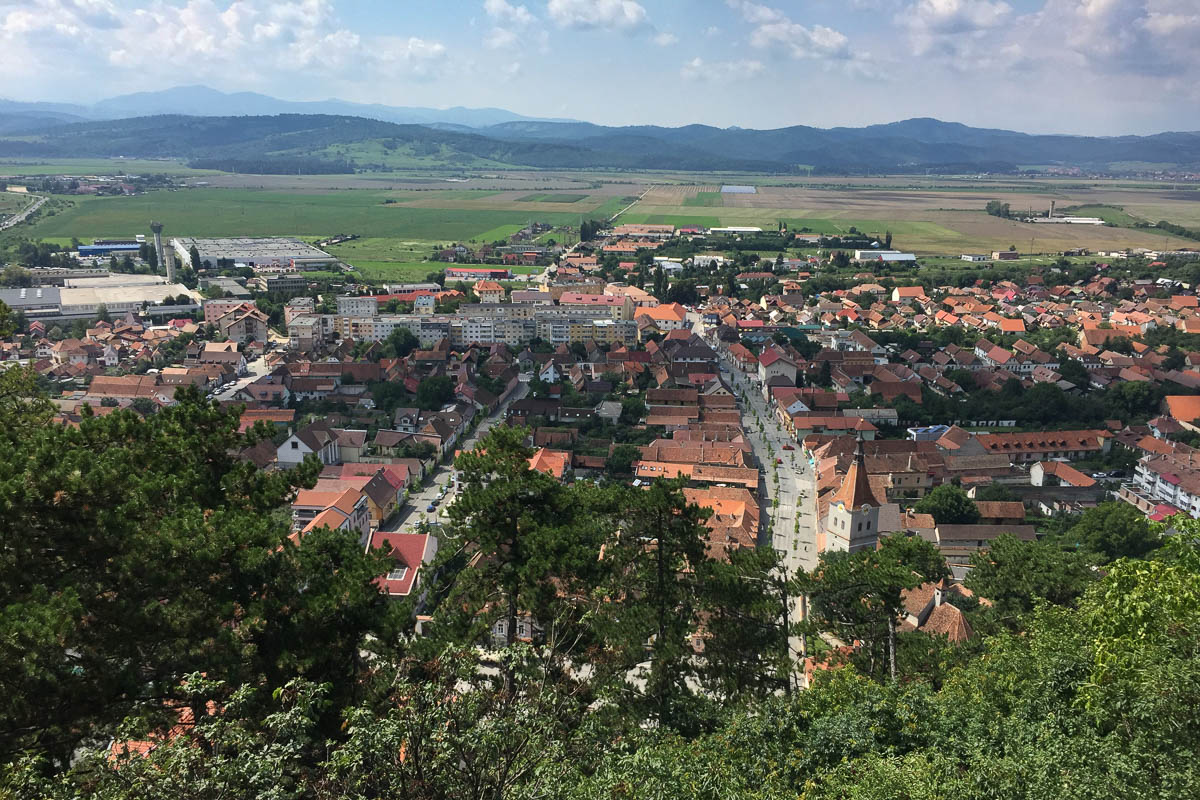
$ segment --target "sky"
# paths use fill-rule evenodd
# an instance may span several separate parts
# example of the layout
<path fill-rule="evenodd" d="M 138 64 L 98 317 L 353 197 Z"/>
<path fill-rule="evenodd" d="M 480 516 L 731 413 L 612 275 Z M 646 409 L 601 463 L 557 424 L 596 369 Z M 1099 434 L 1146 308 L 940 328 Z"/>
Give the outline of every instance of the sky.
<path fill-rule="evenodd" d="M 201 83 L 223 91 L 255 91 L 290 100 L 340 99 L 405 106 L 499 107 L 531 116 L 575 118 L 605 124 L 707 124 L 748 128 L 856 126 L 926 116 L 973 125 L 1045 133 L 1117 134 L 1200 129 L 1200 0 L 568 0 L 19 0 L 0 0 L 0 95 L 9 99 L 88 103 L 119 94 Z"/>

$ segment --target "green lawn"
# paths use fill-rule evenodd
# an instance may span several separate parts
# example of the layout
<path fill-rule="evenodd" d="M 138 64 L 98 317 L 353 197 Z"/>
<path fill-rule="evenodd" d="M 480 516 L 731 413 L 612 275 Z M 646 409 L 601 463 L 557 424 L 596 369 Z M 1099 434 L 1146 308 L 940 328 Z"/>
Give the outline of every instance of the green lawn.
<path fill-rule="evenodd" d="M 366 238 L 432 242 L 485 241 L 502 238 L 528 224 L 530 214 L 518 211 L 415 208 L 381 202 L 389 194 L 370 190 L 351 190 L 316 193 L 282 192 L 235 189 L 197 189 L 173 191 L 160 191 L 133 197 L 78 198 L 70 201 L 70 206 L 22 231 L 30 237 L 86 237 L 126 234 L 145 229 L 152 218 L 163 221 L 168 235 L 243 236 L 298 235 L 309 239 L 340 233 L 356 233 Z M 577 222 L 578 215 L 565 212 L 538 212 L 536 219 L 555 225 Z"/>
<path fill-rule="evenodd" d="M 722 192 L 699 192 L 694 195 L 684 199 L 683 206 L 714 207 L 722 207 L 724 204 L 724 198 Z"/>
<path fill-rule="evenodd" d="M 582 194 L 532 194 L 524 196 L 518 199 L 518 202 L 528 202 L 559 203 L 566 204 L 578 202 L 582 200 L 587 199 L 590 195 Z"/>

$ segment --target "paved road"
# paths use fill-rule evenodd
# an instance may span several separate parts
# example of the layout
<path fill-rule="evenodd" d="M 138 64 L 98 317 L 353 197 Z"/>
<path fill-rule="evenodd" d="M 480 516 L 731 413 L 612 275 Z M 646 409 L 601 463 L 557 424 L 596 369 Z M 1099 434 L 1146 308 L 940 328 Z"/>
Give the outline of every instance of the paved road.
<path fill-rule="evenodd" d="M 247 363 L 247 375 L 238 379 L 223 389 L 217 394 L 215 399 L 222 401 L 232 401 L 237 393 L 256 380 L 268 374 L 270 370 L 264 357 L 259 357 Z"/>
<path fill-rule="evenodd" d="M 24 222 L 27 218 L 38 210 L 49 199 L 45 196 L 29 195 L 22 193 L 12 193 L 25 197 L 37 197 L 36 201 L 21 211 L 0 223 L 0 230 L 4 230 Z"/>
<path fill-rule="evenodd" d="M 426 478 L 421 488 L 411 494 L 407 503 L 383 525 L 383 530 L 413 532 L 420 522 L 432 522 L 442 519 L 441 514 L 454 500 L 458 488 L 452 481 L 454 471 L 451 461 L 440 465 Z M 497 422 L 502 420 L 509 404 L 526 396 L 528 392 L 528 382 L 523 380 L 507 401 L 492 414 L 481 421 L 472 435 L 458 444 L 455 449 L 470 450 Z M 434 513 L 427 512 L 428 506 L 437 501 Z"/>
<path fill-rule="evenodd" d="M 742 373 L 726 359 L 724 363 L 727 368 L 725 374 L 739 396 L 739 403 L 743 416 L 743 427 L 746 431 L 754 454 L 762 471 L 761 493 L 767 524 L 767 541 L 778 549 L 786 551 L 785 559 L 791 572 L 798 568 L 810 569 L 816 562 L 814 483 L 815 477 L 811 466 L 799 449 L 800 445 L 787 431 L 765 401 L 757 378 Z"/>

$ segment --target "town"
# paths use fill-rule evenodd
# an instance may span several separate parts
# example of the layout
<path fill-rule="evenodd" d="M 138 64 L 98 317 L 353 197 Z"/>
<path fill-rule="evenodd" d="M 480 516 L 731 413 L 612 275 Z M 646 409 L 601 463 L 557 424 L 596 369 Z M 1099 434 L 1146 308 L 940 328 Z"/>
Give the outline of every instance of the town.
<path fill-rule="evenodd" d="M 323 0 L 16 3 L 0 10 L 5 96 L 0 102 L 0 797 L 103 800 L 267 798 L 271 800 L 792 800 L 1200 798 L 1200 107 L 1195 10 L 1182 1 L 813 3 L 556 0 L 389 4 Z"/>

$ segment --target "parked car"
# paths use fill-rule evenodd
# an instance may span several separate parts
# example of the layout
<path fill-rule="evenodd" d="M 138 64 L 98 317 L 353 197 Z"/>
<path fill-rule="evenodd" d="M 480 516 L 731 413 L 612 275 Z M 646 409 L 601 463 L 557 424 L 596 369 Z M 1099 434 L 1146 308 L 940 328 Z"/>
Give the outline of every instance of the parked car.
<path fill-rule="evenodd" d="M 793 445 L 787 444 L 786 444 L 782 446 L 784 450 L 788 450 L 790 451 L 795 449 Z"/>
<path fill-rule="evenodd" d="M 435 512 L 436 508 L 435 504 L 431 503 L 430 503 L 427 508 L 427 513 L 431 513 Z"/>

